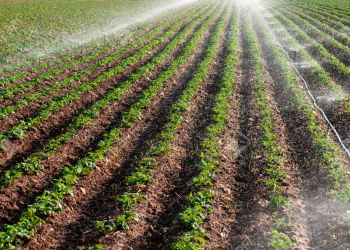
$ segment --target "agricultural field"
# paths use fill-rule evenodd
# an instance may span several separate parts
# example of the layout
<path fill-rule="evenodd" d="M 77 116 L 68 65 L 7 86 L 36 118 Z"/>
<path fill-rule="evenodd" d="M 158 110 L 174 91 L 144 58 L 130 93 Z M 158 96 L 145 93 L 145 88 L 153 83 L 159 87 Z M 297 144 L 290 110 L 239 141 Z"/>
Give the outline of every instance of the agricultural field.
<path fill-rule="evenodd" d="M 350 16 L 350 0 L 249 0 L 138 1 L 86 0 L 0 0 L 0 249 L 168 249 L 179 250 L 220 249 L 248 250 L 263 249 L 350 249 L 350 152 Z"/>

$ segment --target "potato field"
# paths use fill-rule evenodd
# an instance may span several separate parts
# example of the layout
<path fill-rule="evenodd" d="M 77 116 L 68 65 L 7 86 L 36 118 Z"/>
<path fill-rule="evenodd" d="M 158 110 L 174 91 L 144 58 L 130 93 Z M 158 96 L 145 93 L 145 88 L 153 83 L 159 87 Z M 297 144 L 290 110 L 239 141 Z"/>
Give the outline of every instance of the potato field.
<path fill-rule="evenodd" d="M 350 152 L 350 0 L 195 0 L 191 1 L 63 0 L 0 0 L 0 249 L 123 249 L 139 250 L 170 249 L 175 250 L 222 249 L 238 250 L 283 249 L 350 249 Z"/>

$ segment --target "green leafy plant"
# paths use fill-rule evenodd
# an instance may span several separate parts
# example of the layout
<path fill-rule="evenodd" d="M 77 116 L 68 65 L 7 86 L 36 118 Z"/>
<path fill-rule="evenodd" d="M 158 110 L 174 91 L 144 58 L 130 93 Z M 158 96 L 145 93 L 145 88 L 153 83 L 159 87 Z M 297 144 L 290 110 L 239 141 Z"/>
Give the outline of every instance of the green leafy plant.
<path fill-rule="evenodd" d="M 268 244 L 268 246 L 271 246 L 275 248 L 273 249 L 280 250 L 290 249 L 294 244 L 291 242 L 289 237 L 283 233 L 279 232 L 276 230 L 272 230 L 271 232 L 272 236 L 271 240 Z"/>

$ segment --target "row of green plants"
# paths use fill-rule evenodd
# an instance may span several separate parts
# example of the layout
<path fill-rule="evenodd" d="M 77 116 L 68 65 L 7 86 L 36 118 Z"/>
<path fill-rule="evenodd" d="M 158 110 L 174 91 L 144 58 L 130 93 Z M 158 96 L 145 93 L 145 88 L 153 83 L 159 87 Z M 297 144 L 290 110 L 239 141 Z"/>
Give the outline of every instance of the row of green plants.
<path fill-rule="evenodd" d="M 308 36 L 308 35 L 289 19 L 282 14 L 271 8 L 271 12 L 274 14 L 287 25 L 295 32 L 305 41 L 311 44 L 313 48 L 314 48 L 322 55 L 325 60 L 326 58 L 328 63 L 340 74 L 346 75 L 346 76 L 350 77 L 350 67 L 345 66 L 342 62 L 340 62 L 338 58 L 328 52 L 323 46 L 323 45 L 317 42 L 312 38 Z M 330 77 L 328 72 L 326 72 L 316 65 L 314 64 L 311 66 L 316 67 L 320 70 L 314 71 L 314 75 L 317 76 L 322 83 L 327 85 L 334 91 L 341 96 L 343 94 L 339 85 L 339 88 L 330 82 Z M 349 114 L 350 112 L 350 104 L 346 97 L 345 97 L 339 101 L 343 103 Z M 300 49 L 299 52 L 304 50 Z M 290 41 L 294 41 L 291 38 Z"/>
<path fill-rule="evenodd" d="M 306 14 L 301 11 L 298 9 L 292 6 L 291 5 L 288 9 L 294 14 L 296 14 L 303 18 L 303 19 L 307 20 L 316 26 L 322 31 L 326 33 L 336 39 L 342 43 L 346 46 L 350 43 L 350 37 L 344 33 L 339 32 L 338 30 L 331 27 L 327 24 L 317 19 L 312 17 L 309 12 Z"/>
<path fill-rule="evenodd" d="M 88 45 L 68 53 L 53 60 L 48 62 L 43 62 L 33 67 L 28 70 L 14 72 L 14 73 L 7 77 L 0 77 L 0 86 L 4 86 L 9 84 L 23 79 L 28 75 L 36 72 L 41 69 L 45 69 L 56 65 L 65 62 L 72 62 L 73 59 L 80 54 L 86 51 L 92 50 L 94 54 L 99 53 L 94 51 L 95 50 L 102 52 L 111 50 L 113 48 L 133 38 L 152 27 L 156 24 L 160 25 L 159 24 L 169 18 L 168 16 L 162 18 L 158 20 L 155 20 L 150 23 L 143 26 L 135 31 L 125 35 L 121 38 L 118 37 L 121 35 L 112 35 L 107 37 L 106 40 L 112 41 L 105 44 L 105 39 L 95 41 Z M 63 72 L 61 68 L 51 74 L 51 78 L 52 77 L 60 72 Z M 193 11 L 194 8 L 189 9 L 181 12 L 188 14 Z M 181 13 L 175 13 L 170 16 L 180 16 L 181 18 Z M 77 66 L 76 62 L 73 66 Z M 84 61 L 89 61 L 88 59 Z M 46 79 L 47 77 L 42 78 Z M 117 40 L 115 39 L 120 38 Z M 40 82 L 40 75 L 39 80 Z M 50 76 L 50 74 L 47 75 Z"/>
<path fill-rule="evenodd" d="M 99 84 L 113 77 L 117 74 L 123 72 L 126 68 L 135 63 L 153 48 L 162 43 L 164 39 L 168 37 L 172 34 L 184 24 L 189 21 L 193 17 L 190 15 L 173 25 L 159 36 L 155 37 L 152 41 L 142 47 L 131 56 L 120 61 L 120 63 L 106 71 L 90 82 L 85 82 L 78 86 L 74 89 L 65 94 L 54 96 L 51 103 L 40 107 L 40 112 L 34 117 L 27 120 L 22 120 L 16 125 L 9 128 L 0 134 L 0 144 L 1 144 L 8 139 L 23 139 L 25 136 L 25 130 L 32 129 L 37 125 L 46 120 L 55 112 L 65 106 L 70 105 L 84 93 L 91 90 Z M 75 78 L 81 79 L 82 76 L 87 72 L 91 73 L 94 69 L 107 64 L 109 62 L 111 62 L 120 56 L 124 49 L 116 52 L 115 53 L 99 62 L 95 63 L 93 67 L 85 70 L 85 72 L 75 73 L 61 82 L 62 83 L 56 83 L 52 86 L 60 87 L 65 85 L 61 84 L 63 83 L 69 84 L 74 82 Z M 18 102 L 21 106 L 28 105 L 28 102 L 32 102 L 38 98 L 38 95 L 46 93 L 45 89 L 36 95 L 32 94 L 26 97 L 24 100 L 35 97 L 35 99 L 31 99 L 24 103 L 23 100 Z M 153 31 L 156 33 L 171 22 L 169 21 L 164 23 Z M 124 48 L 128 48 L 130 46 L 134 47 L 134 44 L 130 44 Z M 52 87 L 48 90 L 52 91 Z M 143 39 L 142 37 L 138 41 Z M 152 32 L 148 34 L 154 33 Z M 12 106 L 8 106 L 7 108 Z"/>
<path fill-rule="evenodd" d="M 90 107 L 77 116 L 73 118 L 73 122 L 69 124 L 66 132 L 51 140 L 43 146 L 44 150 L 36 153 L 26 159 L 22 162 L 17 164 L 8 170 L 4 171 L 4 176 L 0 180 L 1 186 L 8 186 L 16 181 L 25 173 L 31 173 L 36 172 L 44 168 L 44 165 L 39 162 L 54 155 L 56 149 L 60 148 L 63 143 L 65 143 L 75 137 L 78 133 L 79 129 L 83 128 L 84 126 L 92 123 L 94 118 L 98 117 L 104 108 L 108 106 L 110 103 L 120 99 L 130 88 L 132 84 L 137 82 L 142 77 L 148 74 L 152 71 L 166 59 L 169 54 L 173 53 L 180 43 L 182 43 L 185 38 L 198 22 L 208 15 L 208 14 L 212 8 L 209 8 L 206 12 L 202 14 L 188 25 L 167 45 L 163 51 L 156 56 L 152 58 L 151 62 L 137 69 L 136 72 L 130 75 L 128 80 L 120 84 L 118 87 L 111 90 L 100 100 L 96 102 Z"/>
<path fill-rule="evenodd" d="M 180 113 L 189 108 L 188 103 L 193 97 L 198 90 L 205 77 L 217 47 L 224 23 L 227 17 L 228 9 L 220 20 L 211 39 L 211 43 L 207 50 L 204 59 L 198 67 L 197 71 L 193 76 L 192 80 L 189 82 L 178 101 L 170 107 L 170 113 L 168 122 L 165 126 L 165 130 L 157 135 L 157 142 L 154 146 L 150 148 L 146 154 L 148 156 L 141 158 L 137 171 L 132 173 L 126 178 L 126 182 L 131 186 L 138 188 L 143 185 L 152 180 L 151 175 L 158 163 L 154 156 L 158 155 L 158 156 L 167 154 L 172 150 L 170 143 L 175 137 L 176 130 L 180 127 L 183 120 L 183 118 Z M 128 192 L 118 197 L 117 201 L 122 207 L 124 213 L 112 221 L 96 221 L 94 224 L 97 230 L 96 233 L 104 233 L 116 229 L 129 229 L 128 225 L 131 220 L 137 220 L 138 214 L 134 210 L 134 206 L 141 200 L 147 198 L 139 193 L 130 193 Z M 218 14 L 219 9 L 211 18 L 207 20 L 194 36 L 185 50 L 185 54 L 179 59 L 184 63 L 189 54 L 195 49 L 197 41 L 199 40 L 209 25 Z M 164 150 L 164 145 L 161 143 L 165 141 L 163 137 L 165 131 L 169 131 L 169 127 L 172 129 L 172 133 L 168 133 L 166 150 Z"/>
<path fill-rule="evenodd" d="M 112 50 L 115 47 L 119 45 L 124 41 L 132 37 L 133 37 L 131 33 L 130 35 L 125 38 L 109 44 L 92 51 L 91 53 L 85 56 L 75 60 L 71 60 L 59 68 L 52 69 L 27 82 L 23 84 L 14 85 L 8 88 L 3 89 L 0 93 L 0 100 L 4 99 L 11 98 L 17 93 L 25 93 L 29 89 L 39 84 L 41 84 L 45 81 L 51 80 L 54 76 L 66 71 L 71 68 L 76 67 L 82 64 L 90 61 L 96 58 L 104 52 Z M 188 12 L 178 15 L 170 21 L 168 21 L 159 26 L 141 38 L 140 38 L 133 43 L 130 43 L 126 46 L 118 51 L 119 55 L 129 49 L 131 49 L 136 45 L 140 44 L 151 36 L 156 34 L 169 24 L 172 22 L 176 22 L 185 16 L 189 16 Z M 83 70 L 81 75 L 79 79 L 87 74 L 87 72 L 91 72 L 99 67 L 106 65 L 105 61 L 106 62 L 110 62 L 112 60 L 105 59 L 109 56 L 96 62 L 92 66 L 89 71 Z M 142 30 L 135 33 L 139 33 L 146 29 L 142 29 Z M 202 10 L 198 10 L 198 14 Z M 79 75 L 79 72 L 74 73 Z M 46 89 L 43 91 L 46 93 Z M 36 99 L 39 97 L 38 95 Z"/>
<path fill-rule="evenodd" d="M 259 116 L 260 120 L 258 124 L 261 130 L 259 141 L 264 159 L 265 170 L 269 175 L 269 177 L 263 181 L 269 189 L 270 195 L 269 203 L 267 204 L 267 208 L 278 209 L 288 206 L 290 200 L 282 195 L 283 188 L 280 184 L 282 180 L 286 178 L 286 174 L 282 168 L 283 164 L 282 156 L 283 151 L 277 144 L 278 137 L 274 133 L 274 127 L 272 116 L 274 111 L 269 106 L 269 98 L 266 90 L 266 79 L 264 73 L 263 53 L 262 53 L 256 40 L 255 32 L 252 28 L 251 20 L 248 14 L 244 21 L 245 25 L 245 30 L 248 41 L 247 40 L 251 56 L 250 61 L 252 64 L 252 69 L 254 70 L 255 80 L 254 88 L 256 92 L 256 101 L 259 111 Z"/>
<path fill-rule="evenodd" d="M 92 30 L 103 30 L 110 22 L 115 20 L 116 13 L 109 10 L 105 9 L 106 14 L 100 13 L 94 13 L 93 17 L 83 14 L 80 18 L 75 16 L 61 25 L 49 28 L 44 32 L 39 29 L 38 31 L 44 35 L 37 34 L 35 31 L 31 33 L 26 29 L 17 30 L 14 32 L 19 33 L 20 37 L 26 39 L 16 39 L 13 43 L 3 42 L 0 48 L 1 63 L 11 62 L 15 59 L 19 59 L 29 57 L 36 48 L 40 49 L 43 47 L 48 50 L 55 49 L 59 47 L 66 47 L 66 45 L 71 46 L 71 44 L 67 44 L 67 38 L 73 36 L 78 40 L 83 39 L 89 36 L 93 35 Z M 55 29 L 62 30 L 58 33 Z"/>
<path fill-rule="evenodd" d="M 325 71 L 323 67 L 315 62 L 311 55 L 307 53 L 307 52 L 294 37 L 290 35 L 278 21 L 272 16 L 269 20 L 273 22 L 275 28 L 279 30 L 279 36 L 283 37 L 284 41 L 288 42 L 291 47 L 297 48 L 297 52 L 299 56 L 301 61 L 308 62 L 310 66 L 310 70 L 311 70 L 315 78 L 321 83 L 328 88 L 331 89 L 334 95 L 344 98 L 346 97 L 342 89 L 342 87 L 334 83 L 329 73 Z M 300 36 L 304 38 L 308 42 L 315 42 L 314 40 L 301 31 Z M 297 32 L 300 32 L 300 29 L 296 29 Z M 324 52 L 327 50 L 323 49 L 322 51 Z"/>
<path fill-rule="evenodd" d="M 306 120 L 307 128 L 313 139 L 313 143 L 316 149 L 316 156 L 320 157 L 322 163 L 328 166 L 329 181 L 335 185 L 336 189 L 334 191 L 336 199 L 348 202 L 350 198 L 350 187 L 348 183 L 349 179 L 345 171 L 342 167 L 343 163 L 341 158 L 339 155 L 339 150 L 332 139 L 328 135 L 326 131 L 325 133 L 318 124 L 313 105 L 308 102 L 307 94 L 298 86 L 297 77 L 294 71 L 290 68 L 288 58 L 281 52 L 280 48 L 265 29 L 262 30 L 266 33 L 266 40 L 270 41 L 270 45 L 269 47 L 272 51 L 275 58 L 275 62 L 281 70 L 281 75 L 286 85 L 290 90 L 293 95 L 292 98 L 294 105 L 303 112 L 303 118 Z M 279 22 L 274 19 L 275 24 Z"/>
<path fill-rule="evenodd" d="M 328 43 L 330 48 L 335 49 L 337 49 L 332 53 L 341 53 L 341 55 L 345 58 L 349 56 L 350 54 L 350 48 L 347 46 L 339 42 L 331 36 L 309 23 L 308 21 L 289 11 L 288 9 L 279 7 L 280 8 L 275 8 L 281 11 L 282 11 L 284 16 L 289 16 L 292 21 L 300 24 L 301 25 L 303 30 L 306 30 L 306 32 L 310 33 L 315 37 L 325 43 Z"/>
<path fill-rule="evenodd" d="M 82 27 L 69 25 L 59 34 L 54 30 L 50 29 L 42 35 L 33 34 L 28 36 L 21 36 L 22 39 L 18 39 L 12 42 L 7 41 L 2 43 L 0 50 L 1 63 L 10 63 L 14 60 L 24 58 L 29 56 L 34 49 L 39 48 L 44 46 L 48 49 L 54 47 L 58 47 L 65 43 L 65 42 L 69 36 L 75 36 L 79 34 L 86 34 L 90 31 L 94 29 L 95 30 L 108 24 L 110 22 L 105 20 L 101 20 L 96 23 L 96 19 L 85 18 L 84 23 L 81 23 Z M 111 14 L 106 19 L 111 19 L 115 15 Z"/>
<path fill-rule="evenodd" d="M 237 5 L 235 5 L 235 11 L 232 20 L 230 32 L 231 36 L 228 42 L 227 49 L 228 54 L 225 60 L 225 64 L 218 94 L 214 97 L 213 118 L 213 122 L 207 127 L 204 139 L 200 145 L 200 162 L 195 166 L 200 172 L 192 181 L 192 185 L 196 191 L 191 193 L 187 199 L 186 210 L 176 216 L 176 220 L 180 221 L 180 225 L 185 229 L 190 231 L 185 232 L 177 241 L 172 244 L 173 250 L 194 249 L 203 249 L 205 242 L 205 237 L 209 236 L 203 228 L 204 221 L 208 214 L 212 212 L 211 204 L 215 192 L 212 180 L 215 176 L 215 172 L 218 171 L 221 146 L 221 136 L 227 128 L 226 123 L 229 118 L 227 112 L 231 107 L 227 100 L 232 95 L 232 87 L 234 83 L 234 77 L 236 72 L 235 68 L 238 58 L 238 39 L 237 37 L 239 25 L 239 11 Z"/>
<path fill-rule="evenodd" d="M 316 12 L 326 17 L 328 21 L 335 21 L 339 23 L 343 26 L 343 25 L 347 25 L 346 28 L 349 24 L 350 26 L 350 20 L 345 19 L 338 16 L 331 11 L 322 7 L 318 5 L 317 6 L 312 4 L 311 6 L 311 4 L 299 2 L 300 3 L 294 4 L 296 3 L 291 3 L 292 6 L 294 6 L 305 9 L 310 10 L 311 10 L 314 12 Z M 337 24 L 336 24 L 337 26 L 339 25 Z"/>
<path fill-rule="evenodd" d="M 157 79 L 153 80 L 149 88 L 142 94 L 137 102 L 132 106 L 128 112 L 124 113 L 119 125 L 103 136 L 105 137 L 98 143 L 96 150 L 89 152 L 88 156 L 79 160 L 75 166 L 61 168 L 62 176 L 53 184 L 53 188 L 49 191 L 44 191 L 43 195 L 36 198 L 36 202 L 32 205 L 20 216 L 20 221 L 12 225 L 4 225 L 5 231 L 0 233 L 0 249 L 14 249 L 22 240 L 31 238 L 35 233 L 37 226 L 45 223 L 45 220 L 39 217 L 43 215 L 52 215 L 58 212 L 62 211 L 62 206 L 63 200 L 66 195 L 73 195 L 74 188 L 74 184 L 80 176 L 92 174 L 98 162 L 102 160 L 105 155 L 113 148 L 114 143 L 118 141 L 123 133 L 122 130 L 132 127 L 134 123 L 140 116 L 143 109 L 150 105 L 151 101 L 157 97 L 157 93 L 165 81 L 169 79 L 186 60 L 191 52 L 196 48 L 196 44 L 191 41 L 191 47 L 186 46 L 183 54 L 171 63 L 167 70 L 160 73 Z"/>
<path fill-rule="evenodd" d="M 320 20 L 323 22 L 328 23 L 333 27 L 337 29 L 337 32 L 341 31 L 343 35 L 344 34 L 350 34 L 350 27 L 347 26 L 340 22 L 341 21 L 334 20 L 330 17 L 333 15 L 329 14 L 328 14 L 322 11 L 318 11 L 313 8 L 309 8 L 304 6 L 300 6 L 299 4 L 291 4 L 291 6 L 294 6 L 305 13 L 313 16 L 319 20 Z"/>
<path fill-rule="evenodd" d="M 38 63 L 49 58 L 53 56 L 60 56 L 66 53 L 67 50 L 71 49 L 75 49 L 80 46 L 73 44 L 69 47 L 70 48 L 66 47 L 58 50 L 56 49 L 52 52 L 50 52 L 42 56 L 36 57 L 27 57 L 26 60 L 13 63 L 7 65 L 0 68 L 0 75 L 6 72 L 13 71 L 22 68 L 30 66 L 33 64 Z M 170 16 L 174 16 L 179 13 L 177 11 Z M 188 8 L 185 8 L 184 12 L 188 11 Z M 192 7 L 191 9 L 189 11 L 192 11 Z M 196 8 L 195 6 L 193 9 Z"/>

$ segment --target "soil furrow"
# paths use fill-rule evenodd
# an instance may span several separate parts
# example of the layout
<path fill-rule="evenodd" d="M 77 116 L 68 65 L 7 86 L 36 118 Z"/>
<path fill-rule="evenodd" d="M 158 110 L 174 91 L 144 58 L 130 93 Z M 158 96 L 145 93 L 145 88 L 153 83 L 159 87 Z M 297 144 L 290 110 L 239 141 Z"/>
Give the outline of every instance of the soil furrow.
<path fill-rule="evenodd" d="M 317 156 L 317 150 L 314 145 L 312 139 L 312 135 L 308 132 L 306 119 L 300 109 L 296 108 L 292 101 L 293 94 L 285 85 L 280 77 L 278 65 L 274 64 L 275 60 L 269 47 L 269 42 L 260 35 L 259 37 L 265 49 L 264 55 L 268 69 L 275 83 L 273 89 L 278 108 L 281 112 L 281 117 L 286 127 L 284 134 L 291 148 L 288 153 L 294 161 L 298 171 L 292 177 L 295 183 L 287 183 L 292 187 L 297 184 L 294 188 L 301 190 L 292 197 L 290 208 L 285 209 L 283 215 L 290 218 L 292 224 L 287 230 L 288 235 L 290 235 L 296 249 L 346 249 L 338 246 L 344 247 L 348 245 L 344 240 L 344 227 L 340 221 L 344 219 L 342 214 L 342 205 L 331 202 L 333 198 L 329 191 L 332 187 L 327 180 L 327 167 L 320 162 Z M 315 112 L 317 116 L 319 124 L 333 139 L 335 139 L 326 123 L 319 113 Z M 330 239 L 329 231 L 337 234 L 338 240 Z M 303 84 L 299 78 L 298 85 L 304 90 Z M 320 248 L 320 242 L 325 246 Z M 313 103 L 308 99 L 309 104 Z"/>
<path fill-rule="evenodd" d="M 129 163 L 126 157 L 130 152 L 135 151 L 135 144 L 141 140 L 145 132 L 150 130 L 149 125 L 159 114 L 164 112 L 165 105 L 161 105 L 162 109 L 158 110 L 158 106 L 163 102 L 170 102 L 176 96 L 172 96 L 169 100 L 167 93 L 171 93 L 174 91 L 179 92 L 179 85 L 180 81 L 183 82 L 193 73 L 193 67 L 200 59 L 201 46 L 202 42 L 198 44 L 197 51 L 184 66 L 179 69 L 179 73 L 166 83 L 160 92 L 160 98 L 146 110 L 145 118 L 136 123 L 130 132 L 124 134 L 122 141 L 118 145 L 116 150 L 106 157 L 103 163 L 103 171 L 96 171 L 94 175 L 84 178 L 78 182 L 77 187 L 82 187 L 85 189 L 84 194 L 78 188 L 74 198 L 67 198 L 67 204 L 63 212 L 48 219 L 48 223 L 26 247 L 30 248 L 34 246 L 39 242 L 45 245 L 48 249 L 57 247 L 64 250 L 70 243 L 79 242 L 79 237 L 84 231 L 79 225 L 84 218 L 91 216 L 94 220 L 96 210 L 102 208 L 100 202 L 96 203 L 96 201 L 100 201 L 99 196 L 103 201 L 106 194 L 115 181 L 118 176 L 124 180 L 120 167 L 125 167 L 123 162 Z M 89 224 L 84 221 L 84 225 L 92 226 L 92 220 L 87 220 Z M 83 239 L 83 242 L 90 239 Z M 94 211 L 92 214 L 88 211 Z M 136 135 L 140 134 L 141 138 Z M 67 236 L 68 240 L 64 240 Z M 106 186 L 110 188 L 105 189 Z"/>
<path fill-rule="evenodd" d="M 37 63 L 34 63 L 27 67 L 21 69 L 21 71 L 29 71 L 33 67 L 37 66 L 39 64 L 44 63 L 48 63 L 56 59 L 68 54 L 73 53 L 78 50 L 85 47 L 87 45 L 80 45 L 73 49 L 71 49 L 57 55 L 53 55 Z M 61 63 L 50 66 L 44 69 L 38 70 L 38 71 L 27 76 L 22 80 L 16 82 L 16 84 L 24 83 L 24 82 L 34 78 L 41 74 L 42 74 L 51 69 L 59 68 L 68 62 L 61 62 Z M 152 25 L 146 30 L 142 32 L 129 41 L 130 43 L 138 38 L 143 36 L 152 30 L 160 24 L 169 20 L 174 17 L 171 15 L 167 18 L 160 18 L 161 22 L 157 22 Z M 132 32 L 136 31 L 142 27 L 142 25 L 136 29 L 133 29 L 125 31 L 120 35 L 115 38 L 111 39 L 105 36 L 106 41 L 99 46 L 104 46 L 110 43 L 116 42 L 117 40 L 121 39 L 126 36 Z M 95 47 L 87 50 L 74 56 L 71 60 L 75 60 L 87 55 L 97 48 Z M 194 12 L 200 8 L 200 6 L 196 6 L 194 7 L 186 8 L 185 10 L 181 10 L 176 14 L 180 14 L 188 10 L 190 14 Z M 8 71 L 0 76 L 3 77 L 9 76 L 13 74 L 13 71 Z M 108 53 L 110 54 L 117 50 L 121 46 L 118 46 Z M 0 87 L 1 90 L 5 87 Z M 127 41 L 124 43 L 129 43 Z M 81 68 L 84 69 L 84 67 Z M 8 85 L 6 86 L 12 86 Z M 143 24 L 146 25 L 148 24 Z"/>
<path fill-rule="evenodd" d="M 203 82 L 202 87 L 190 103 L 191 109 L 183 114 L 184 122 L 178 132 L 178 136 L 172 144 L 173 151 L 167 155 L 163 156 L 158 159 L 160 167 L 159 171 L 154 173 L 154 178 L 157 178 L 157 183 L 151 182 L 144 194 L 149 198 L 145 205 L 147 210 L 146 212 L 141 208 L 137 208 L 143 223 L 146 223 L 148 229 L 134 240 L 127 241 L 126 244 L 131 246 L 136 249 L 169 249 L 171 245 L 175 240 L 183 231 L 178 225 L 173 226 L 172 224 L 177 214 L 183 211 L 186 199 L 192 190 L 190 183 L 193 177 L 197 175 L 198 171 L 194 166 L 200 161 L 199 147 L 200 143 L 203 139 L 203 135 L 211 121 L 211 112 L 213 105 L 213 100 L 215 95 L 219 90 L 218 85 L 220 81 L 223 67 L 222 61 L 225 57 L 226 40 L 230 22 L 230 17 L 226 22 L 225 31 L 217 51 L 217 56 L 212 62 L 212 66 L 208 72 L 208 77 Z M 152 213 L 152 218 L 143 218 L 142 213 L 147 215 Z"/>
<path fill-rule="evenodd" d="M 261 120 L 255 98 L 256 94 L 254 84 L 257 79 L 251 67 L 251 51 L 243 46 L 243 79 L 242 90 L 247 90 L 242 92 L 241 116 L 240 131 L 247 137 L 250 144 L 247 151 L 243 152 L 239 157 L 237 163 L 239 167 L 238 173 L 236 179 L 236 186 L 237 194 L 235 198 L 236 213 L 236 217 L 230 231 L 227 236 L 231 241 L 233 249 L 237 248 L 260 249 L 266 249 L 270 238 L 269 234 L 273 211 L 266 208 L 267 203 L 270 199 L 268 189 L 262 181 L 270 176 L 265 170 L 267 166 L 263 155 L 264 151 L 259 139 L 262 134 L 261 128 L 258 124 Z M 272 111 L 271 116 L 271 122 L 273 124 L 273 134 L 277 136 L 276 144 L 283 152 L 283 165 L 279 166 L 279 169 L 284 171 L 289 177 L 279 184 L 285 187 L 282 194 L 285 197 L 292 197 L 299 190 L 295 188 L 298 178 L 290 178 L 290 176 L 295 177 L 296 173 L 293 160 L 290 156 L 290 147 L 288 144 L 288 140 L 285 136 L 286 125 L 281 118 L 281 112 L 275 100 L 274 87 L 276 83 L 271 77 L 266 67 L 262 69 L 265 76 L 265 90 L 268 96 L 269 104 L 268 109 Z M 261 34 L 256 34 L 255 39 L 264 55 L 266 46 L 259 44 L 257 37 Z M 247 36 L 244 31 L 245 27 L 243 25 L 242 36 L 243 44 L 247 42 Z M 247 143 L 246 140 L 237 144 L 243 148 Z M 250 16 L 254 16 L 249 10 L 248 12 Z M 265 66 L 267 61 L 263 59 Z"/>
<path fill-rule="evenodd" d="M 172 34 L 169 38 L 164 40 L 157 48 L 153 49 L 137 62 L 130 66 L 122 73 L 118 74 L 111 80 L 109 80 L 100 84 L 91 91 L 89 91 L 81 95 L 80 99 L 76 100 L 73 104 L 63 107 L 59 112 L 55 112 L 48 121 L 44 121 L 38 129 L 27 132 L 27 137 L 23 140 L 17 140 L 10 142 L 12 143 L 11 152 L 3 156 L 3 168 L 12 164 L 20 160 L 29 153 L 36 151 L 42 148 L 41 144 L 52 137 L 65 131 L 66 126 L 71 122 L 72 117 L 89 107 L 97 100 L 103 97 L 107 91 L 118 86 L 119 82 L 126 80 L 128 76 L 138 68 L 150 61 L 152 57 L 158 53 L 169 43 L 169 39 L 173 39 L 175 35 L 179 33 L 180 29 Z M 30 108 L 34 108 L 34 104 L 33 106 Z"/>
<path fill-rule="evenodd" d="M 40 100 L 30 105 L 32 107 L 26 107 L 20 111 L 12 115 L 11 114 L 7 120 L 6 118 L 6 123 L 9 126 L 14 125 L 20 119 L 31 116 L 37 110 L 35 105 L 42 105 L 51 100 L 52 96 L 66 93 L 70 90 L 75 88 L 83 82 L 89 81 L 96 78 L 97 76 L 118 64 L 121 60 L 126 58 L 134 54 L 134 52 L 144 45 L 149 43 L 153 39 L 158 36 L 163 32 L 161 31 L 156 34 L 146 39 L 143 43 L 136 45 L 131 49 L 122 54 L 118 59 L 104 66 L 99 68 L 91 73 L 85 76 L 79 81 L 69 86 L 64 87 L 59 90 L 54 94 L 50 94 L 44 97 L 40 98 Z M 13 98 L 0 101 L 0 106 L 14 105 L 16 101 L 21 100 L 25 96 L 32 93 L 35 93 L 50 85 L 50 84 L 54 82 L 58 82 L 64 79 L 73 73 L 81 71 L 93 65 L 94 62 L 97 62 L 125 46 L 126 44 L 131 43 L 136 40 L 139 36 L 135 38 L 130 39 L 122 46 L 118 46 L 108 51 L 104 52 L 99 55 L 94 59 L 88 62 L 81 64 L 53 77 L 50 81 L 45 81 L 41 84 L 38 84 L 32 88 L 28 89 L 25 93 L 20 93 L 16 94 Z M 174 21 L 166 26 L 163 31 L 168 29 L 173 25 L 178 21 Z M 1 131 L 7 128 L 5 125 L 0 126 L 0 131 Z M 184 27 L 187 24 L 184 24 L 180 29 Z"/>
<path fill-rule="evenodd" d="M 139 95 L 148 85 L 151 80 L 160 72 L 166 69 L 169 63 L 180 54 L 183 46 L 189 39 L 194 32 L 199 28 L 200 22 L 195 26 L 194 30 L 189 33 L 186 39 L 180 44 L 175 52 L 167 57 L 167 58 L 154 72 L 138 81 L 138 83 L 133 85 L 126 95 L 119 101 L 114 102 L 107 108 L 102 111 L 100 115 L 91 126 L 87 126 L 79 131 L 79 136 L 62 147 L 55 155 L 55 156 L 43 161 L 43 165 L 48 166 L 44 171 L 40 171 L 37 175 L 27 176 L 21 179 L 21 182 L 10 188 L 6 188 L 0 196 L 1 203 L 8 204 L 11 212 L 1 211 L 7 215 L 2 215 L 6 223 L 11 222 L 11 218 L 16 218 L 21 211 L 27 204 L 31 204 L 34 197 L 43 191 L 43 189 L 48 187 L 53 180 L 59 173 L 59 169 L 64 166 L 74 164 L 78 158 L 83 155 L 92 148 L 101 139 L 103 134 L 109 131 L 112 127 L 116 125 L 120 119 L 121 113 L 129 108 L 132 103 L 136 100 Z"/>
<path fill-rule="evenodd" d="M 215 195 L 211 206 L 213 208 L 213 212 L 207 218 L 207 224 L 205 227 L 206 232 L 209 233 L 209 238 L 206 242 L 206 247 L 209 249 L 231 249 L 231 237 L 229 234 L 234 223 L 236 212 L 236 203 L 235 198 L 237 190 L 235 186 L 238 164 L 237 157 L 246 150 L 250 142 L 246 140 L 246 137 L 239 130 L 239 124 L 240 106 L 243 99 L 241 99 L 241 95 L 243 79 L 242 71 L 243 67 L 243 56 L 241 34 L 240 30 L 237 32 L 239 49 L 237 57 L 238 57 L 235 69 L 235 75 L 233 83 L 232 95 L 227 100 L 230 106 L 230 108 L 227 112 L 229 116 L 226 126 L 227 128 L 226 132 L 222 135 L 221 140 L 222 141 L 221 150 L 222 156 L 220 160 L 219 170 L 215 175 L 213 182 Z M 241 141 L 241 147 L 237 146 L 239 141 Z M 244 140 L 247 145 L 242 146 Z"/>

